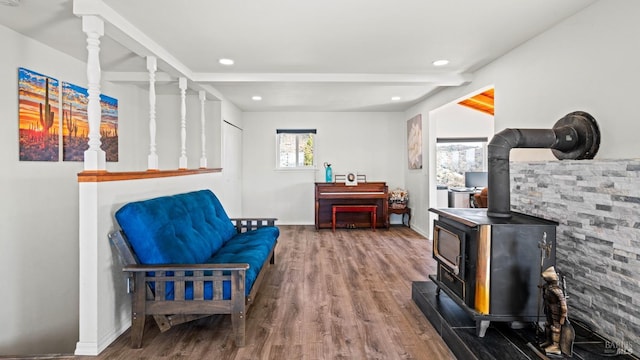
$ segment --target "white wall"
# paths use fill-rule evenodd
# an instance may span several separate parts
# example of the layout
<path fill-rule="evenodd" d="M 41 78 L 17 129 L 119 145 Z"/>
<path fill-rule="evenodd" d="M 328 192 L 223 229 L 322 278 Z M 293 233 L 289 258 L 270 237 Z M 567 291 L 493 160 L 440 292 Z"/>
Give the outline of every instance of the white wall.
<path fill-rule="evenodd" d="M 485 67 L 474 73 L 474 79 L 469 85 L 443 90 L 405 112 L 407 118 L 419 113 L 423 114 L 423 130 L 425 151 L 435 144 L 435 125 L 430 115 L 433 110 L 491 85 L 495 85 L 495 132 L 508 128 L 551 128 L 557 120 L 572 111 L 581 110 L 591 113 L 598 122 L 603 135 L 598 158 L 607 159 L 638 158 L 640 151 L 635 138 L 640 129 L 640 121 L 634 118 L 640 72 L 634 70 L 640 62 L 640 27 L 634 17 L 640 13 L 640 2 L 632 0 L 601 0 L 513 50 Z M 511 160 L 539 160 L 552 158 L 550 150 L 526 149 L 513 149 Z M 405 171 L 408 191 L 416 193 L 426 187 L 431 174 Z M 414 218 L 416 228 L 427 229 L 428 216 L 418 213 Z M 430 197 L 435 197 L 435 189 L 430 189 L 434 193 L 426 195 L 419 209 L 427 209 Z M 429 159 L 435 154 L 431 150 L 424 158 Z"/>
<path fill-rule="evenodd" d="M 233 188 L 239 190 L 233 192 L 228 195 L 226 200 L 221 199 L 222 204 L 230 217 L 242 217 L 242 180 L 243 176 L 242 169 L 242 149 L 243 143 L 242 139 L 243 135 L 241 128 L 227 123 L 222 123 L 222 141 L 225 145 L 223 153 L 222 165 L 224 174 L 224 188 Z"/>
<path fill-rule="evenodd" d="M 640 148 L 630 145 L 635 143 L 640 122 L 629 120 L 629 114 L 634 114 L 640 73 L 634 70 L 640 62 L 640 27 L 636 20 L 640 10 L 640 2 L 632 0 L 601 0 L 491 64 L 486 71 L 496 78 L 496 131 L 508 127 L 528 127 L 549 128 L 564 115 L 575 110 L 587 111 L 596 118 L 603 134 L 598 158 L 605 159 L 631 158 L 640 156 Z M 532 159 L 526 153 L 537 155 L 535 151 L 515 150 L 514 159 L 525 160 Z M 549 150 L 541 151 L 550 159 L 555 159 Z"/>
<path fill-rule="evenodd" d="M 317 112 L 301 113 L 258 112 L 243 114 L 244 143 L 243 148 L 243 209 L 246 216 L 276 216 L 281 224 L 314 224 L 314 182 L 324 182 L 324 162 L 332 163 L 333 174 L 345 174 L 353 170 L 366 175 L 368 181 L 386 181 L 390 190 L 404 186 L 404 170 L 406 166 L 406 119 L 400 113 Z M 276 170 L 276 132 L 277 128 L 290 129 L 317 129 L 315 156 L 317 170 Z"/>
<path fill-rule="evenodd" d="M 435 110 L 431 114 L 431 121 L 436 122 L 436 129 L 435 138 L 454 138 L 477 137 L 485 137 L 490 140 L 494 133 L 494 129 L 493 116 L 455 103 L 451 103 Z"/>

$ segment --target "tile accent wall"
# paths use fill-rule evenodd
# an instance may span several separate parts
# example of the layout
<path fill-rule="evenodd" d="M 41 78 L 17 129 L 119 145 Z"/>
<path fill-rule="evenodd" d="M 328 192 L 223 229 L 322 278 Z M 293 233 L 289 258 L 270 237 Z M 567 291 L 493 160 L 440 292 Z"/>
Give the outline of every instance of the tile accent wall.
<path fill-rule="evenodd" d="M 613 342 L 619 350 L 640 354 L 640 245 L 640 159 L 627 160 L 583 160 L 536 162 L 511 162 L 511 209 L 516 211 L 560 222 L 557 231 L 557 270 L 566 275 L 569 310 L 569 316 L 588 324 L 597 332 Z"/>

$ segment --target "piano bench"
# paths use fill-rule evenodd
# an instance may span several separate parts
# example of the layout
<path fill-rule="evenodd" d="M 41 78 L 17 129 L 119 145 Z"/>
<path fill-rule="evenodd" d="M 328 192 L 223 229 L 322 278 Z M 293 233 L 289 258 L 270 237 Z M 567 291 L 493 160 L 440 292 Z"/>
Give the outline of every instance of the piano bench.
<path fill-rule="evenodd" d="M 369 212 L 371 215 L 371 223 L 373 231 L 376 231 L 376 223 L 377 215 L 376 217 L 377 209 L 377 205 L 332 205 L 332 226 L 333 232 L 335 232 L 336 224 L 336 213 L 343 212 Z"/>

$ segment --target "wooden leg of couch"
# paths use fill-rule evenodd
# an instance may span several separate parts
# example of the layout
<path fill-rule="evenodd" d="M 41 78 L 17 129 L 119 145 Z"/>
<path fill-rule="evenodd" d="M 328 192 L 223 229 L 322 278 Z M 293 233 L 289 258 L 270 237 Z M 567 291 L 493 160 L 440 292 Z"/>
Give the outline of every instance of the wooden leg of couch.
<path fill-rule="evenodd" d="M 132 319 L 131 336 L 131 344 L 132 348 L 141 348 L 142 344 L 143 333 L 145 324 L 145 316 L 137 316 Z"/>
<path fill-rule="evenodd" d="M 139 286 L 133 294 L 132 303 L 132 315 L 131 338 L 131 344 L 132 348 L 140 348 L 142 345 L 142 341 L 146 315 L 145 311 L 146 297 L 145 288 L 139 284 L 144 284 L 144 273 L 136 273 L 135 280 L 135 284 Z"/>
<path fill-rule="evenodd" d="M 235 343 L 237 347 L 245 347 L 245 323 L 246 317 L 244 313 L 234 313 L 230 316 L 232 316 L 232 321 L 233 331 L 235 338 Z"/>
<path fill-rule="evenodd" d="M 235 336 L 235 343 L 237 347 L 241 347 L 245 346 L 245 329 L 246 311 L 245 284 L 245 270 L 240 270 L 238 271 L 233 271 L 231 275 L 232 289 L 232 309 L 231 313 L 233 332 Z"/>

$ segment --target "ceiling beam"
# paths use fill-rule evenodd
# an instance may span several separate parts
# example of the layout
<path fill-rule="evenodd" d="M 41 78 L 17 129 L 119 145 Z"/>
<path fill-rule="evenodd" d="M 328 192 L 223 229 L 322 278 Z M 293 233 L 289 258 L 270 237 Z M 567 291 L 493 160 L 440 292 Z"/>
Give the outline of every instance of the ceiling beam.
<path fill-rule="evenodd" d="M 410 84 L 436 84 L 440 86 L 459 86 L 472 81 L 472 74 L 468 73 L 418 74 L 367 74 L 363 73 L 359 74 L 343 73 L 195 73 L 193 76 L 194 80 L 200 82 L 306 82 L 359 83 L 385 83 Z"/>
<path fill-rule="evenodd" d="M 149 72 L 118 72 L 110 71 L 108 72 L 102 72 L 102 78 L 106 81 L 112 82 L 131 83 L 149 83 Z M 156 83 L 177 82 L 179 78 L 173 77 L 169 74 L 165 72 L 155 72 L 155 79 Z"/>

